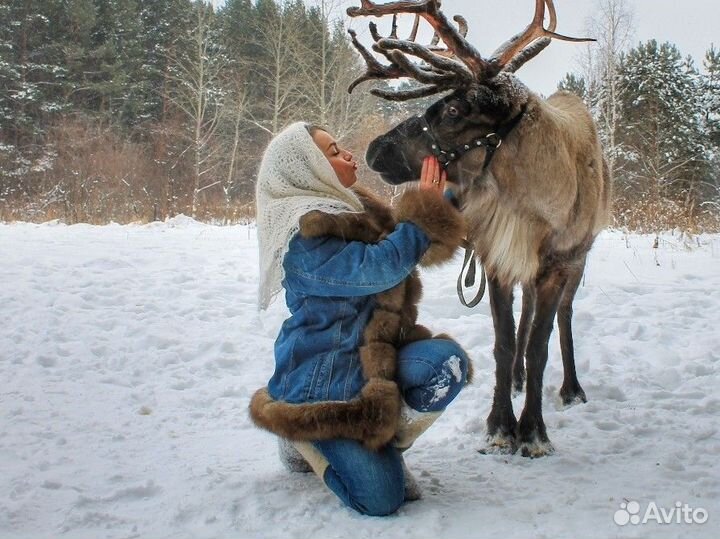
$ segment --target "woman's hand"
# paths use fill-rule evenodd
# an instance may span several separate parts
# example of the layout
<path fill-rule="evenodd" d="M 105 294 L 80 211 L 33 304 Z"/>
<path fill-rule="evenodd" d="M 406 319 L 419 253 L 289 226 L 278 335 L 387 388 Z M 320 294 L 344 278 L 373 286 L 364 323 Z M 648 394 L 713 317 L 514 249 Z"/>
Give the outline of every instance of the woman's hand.
<path fill-rule="evenodd" d="M 420 180 L 420 190 L 425 190 L 437 193 L 438 197 L 442 197 L 444 192 L 447 178 L 446 171 L 441 166 L 435 156 L 428 156 L 423 161 Z"/>

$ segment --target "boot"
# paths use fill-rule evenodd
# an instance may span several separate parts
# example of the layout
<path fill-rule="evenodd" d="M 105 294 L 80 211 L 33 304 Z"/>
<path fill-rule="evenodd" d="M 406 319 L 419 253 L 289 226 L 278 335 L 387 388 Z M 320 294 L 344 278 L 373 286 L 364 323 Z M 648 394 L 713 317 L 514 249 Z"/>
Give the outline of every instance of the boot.
<path fill-rule="evenodd" d="M 278 439 L 278 451 L 280 460 L 287 470 L 291 472 L 302 473 L 307 473 L 312 471 L 311 467 L 308 463 L 294 446 L 292 442 L 284 438 L 280 437 Z"/>
<path fill-rule="evenodd" d="M 310 467 L 320 479 L 324 482 L 324 474 L 329 465 L 329 463 L 318 449 L 310 442 L 298 441 L 289 442 L 301 457 L 306 465 Z"/>
<path fill-rule="evenodd" d="M 410 408 L 407 404 L 403 403 L 401 407 L 401 414 L 398 429 L 392 444 L 401 451 L 404 451 L 411 447 L 415 440 L 433 424 L 443 412 L 420 412 Z"/>
<path fill-rule="evenodd" d="M 432 425 L 442 412 L 420 412 L 410 408 L 407 404 L 403 403 L 401 410 L 401 415 L 398 430 L 392 444 L 402 453 L 411 447 L 415 440 Z M 405 484 L 405 501 L 412 501 L 418 500 L 423 496 L 418 482 L 409 470 L 402 454 L 401 455 Z"/>
<path fill-rule="evenodd" d="M 410 472 L 402 455 L 401 456 L 402 465 L 404 477 L 404 497 L 405 501 L 415 501 L 422 498 L 422 491 L 414 475 Z"/>

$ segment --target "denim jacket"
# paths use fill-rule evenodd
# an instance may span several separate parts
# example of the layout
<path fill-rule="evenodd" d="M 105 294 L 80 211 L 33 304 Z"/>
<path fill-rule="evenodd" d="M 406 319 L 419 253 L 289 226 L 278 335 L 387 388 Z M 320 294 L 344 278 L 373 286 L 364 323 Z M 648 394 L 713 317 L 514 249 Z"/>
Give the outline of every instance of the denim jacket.
<path fill-rule="evenodd" d="M 250 414 L 256 425 L 285 438 L 307 441 L 338 438 L 360 440 L 368 449 L 378 449 L 390 441 L 395 434 L 400 415 L 401 395 L 395 379 L 398 348 L 410 342 L 432 338 L 430 330 L 416 323 L 421 284 L 415 270 L 416 265 L 430 266 L 448 261 L 462 241 L 466 229 L 460 213 L 448 202 L 428 191 L 410 190 L 402 195 L 393 211 L 371 196 L 360 196 L 366 212 L 333 215 L 312 211 L 300 218 L 300 233 L 292 238 L 283 262 L 286 299 L 291 315 L 284 323 L 275 344 L 276 369 L 268 385 L 256 391 L 250 401 Z"/>
<path fill-rule="evenodd" d="M 291 403 L 322 401 L 346 401 L 356 396 L 365 383 L 358 351 L 366 324 L 374 309 L 374 296 L 397 285 L 408 277 L 430 245 L 430 240 L 422 229 L 410 222 L 402 222 L 384 239 L 374 244 L 329 237 L 307 239 L 297 235 L 292 239 L 284 259 L 286 302 L 292 315 L 284 323 L 275 344 L 276 369 L 268 385 L 270 395 L 275 399 Z"/>

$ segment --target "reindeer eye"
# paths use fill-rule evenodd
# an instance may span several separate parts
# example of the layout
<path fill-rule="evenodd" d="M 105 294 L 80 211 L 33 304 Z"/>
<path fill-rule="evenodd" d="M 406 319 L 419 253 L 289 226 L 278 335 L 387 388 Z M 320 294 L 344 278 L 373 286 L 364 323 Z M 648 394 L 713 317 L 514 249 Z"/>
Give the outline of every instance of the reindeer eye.
<path fill-rule="evenodd" d="M 447 112 L 448 117 L 453 118 L 457 118 L 459 115 L 459 111 L 456 107 L 452 106 L 449 106 L 446 112 Z"/>

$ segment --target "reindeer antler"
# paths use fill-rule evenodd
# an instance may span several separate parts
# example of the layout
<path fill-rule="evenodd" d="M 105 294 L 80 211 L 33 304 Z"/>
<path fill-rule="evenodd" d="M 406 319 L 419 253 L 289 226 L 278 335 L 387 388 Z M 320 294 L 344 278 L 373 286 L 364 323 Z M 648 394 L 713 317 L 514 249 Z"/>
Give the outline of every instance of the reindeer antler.
<path fill-rule="evenodd" d="M 478 51 L 465 39 L 464 34 L 467 30 L 467 23 L 461 17 L 460 28 L 455 29 L 440 10 L 440 0 L 402 0 L 381 4 L 376 4 L 370 0 L 361 0 L 361 6 L 348 8 L 347 13 L 349 17 L 366 16 L 370 15 L 380 17 L 384 15 L 404 13 L 415 14 L 424 19 L 432 26 L 435 32 L 445 43 L 450 51 L 467 65 L 474 74 L 479 75 L 484 71 L 487 65 Z"/>
<path fill-rule="evenodd" d="M 553 0 L 536 0 L 534 19 L 525 29 L 501 45 L 487 61 L 466 39 L 468 27 L 466 20 L 457 14 L 453 19 L 459 24 L 457 30 L 440 10 L 440 0 L 400 0 L 378 5 L 370 0 L 361 0 L 361 6 L 348 8 L 347 13 L 351 17 L 393 15 L 392 31 L 388 39 L 380 36 L 374 23 L 370 23 L 370 32 L 375 42 L 372 48 L 391 62 L 388 66 L 379 63 L 374 57 L 358 40 L 354 31 L 349 30 L 354 45 L 366 61 L 368 71 L 349 86 L 350 93 L 360 82 L 373 79 L 392 79 L 404 77 L 412 78 L 428 85 L 411 91 L 397 92 L 374 89 L 371 93 L 387 99 L 404 100 L 429 95 L 477 81 L 490 79 L 503 70 L 513 72 L 548 46 L 553 38 L 568 41 L 595 41 L 588 38 L 574 38 L 555 33 L 557 19 Z M 402 13 L 415 14 L 415 21 L 409 40 L 397 39 L 397 15 Z M 433 27 L 434 35 L 428 47 L 415 42 L 420 17 L 425 20 Z M 550 14 L 549 28 L 543 27 L 546 5 Z M 427 65 L 415 64 L 405 54 L 414 56 L 424 61 Z M 441 38 L 447 48 L 437 47 Z"/>
<path fill-rule="evenodd" d="M 536 56 L 550 44 L 552 39 L 575 42 L 597 41 L 591 38 L 576 38 L 555 33 L 557 21 L 556 11 L 552 0 L 536 0 L 535 13 L 532 21 L 523 31 L 515 35 L 498 47 L 491 57 L 490 62 L 499 66 L 502 70 L 513 72 L 520 68 L 525 63 Z M 549 9 L 550 19 L 548 29 L 544 27 L 545 6 Z"/>
<path fill-rule="evenodd" d="M 384 65 L 377 61 L 374 57 L 359 41 L 354 30 L 349 30 L 353 44 L 366 61 L 367 68 L 366 73 L 351 83 L 347 91 L 351 92 L 359 83 L 373 79 L 392 79 L 408 77 L 428 85 L 411 91 L 396 91 L 374 89 L 370 92 L 388 100 L 404 100 L 433 94 L 447 89 L 456 87 L 463 82 L 470 82 L 474 75 L 461 63 L 443 55 L 444 50 L 438 48 L 434 51 L 415 42 L 420 19 L 420 15 L 416 14 L 411 34 L 407 40 L 397 39 L 397 13 L 394 12 L 390 37 L 384 38 L 380 35 L 375 24 L 369 22 L 369 30 L 374 41 L 373 50 L 381 54 L 390 61 L 390 65 Z M 415 64 L 404 53 L 415 56 L 425 61 L 426 65 Z"/>

